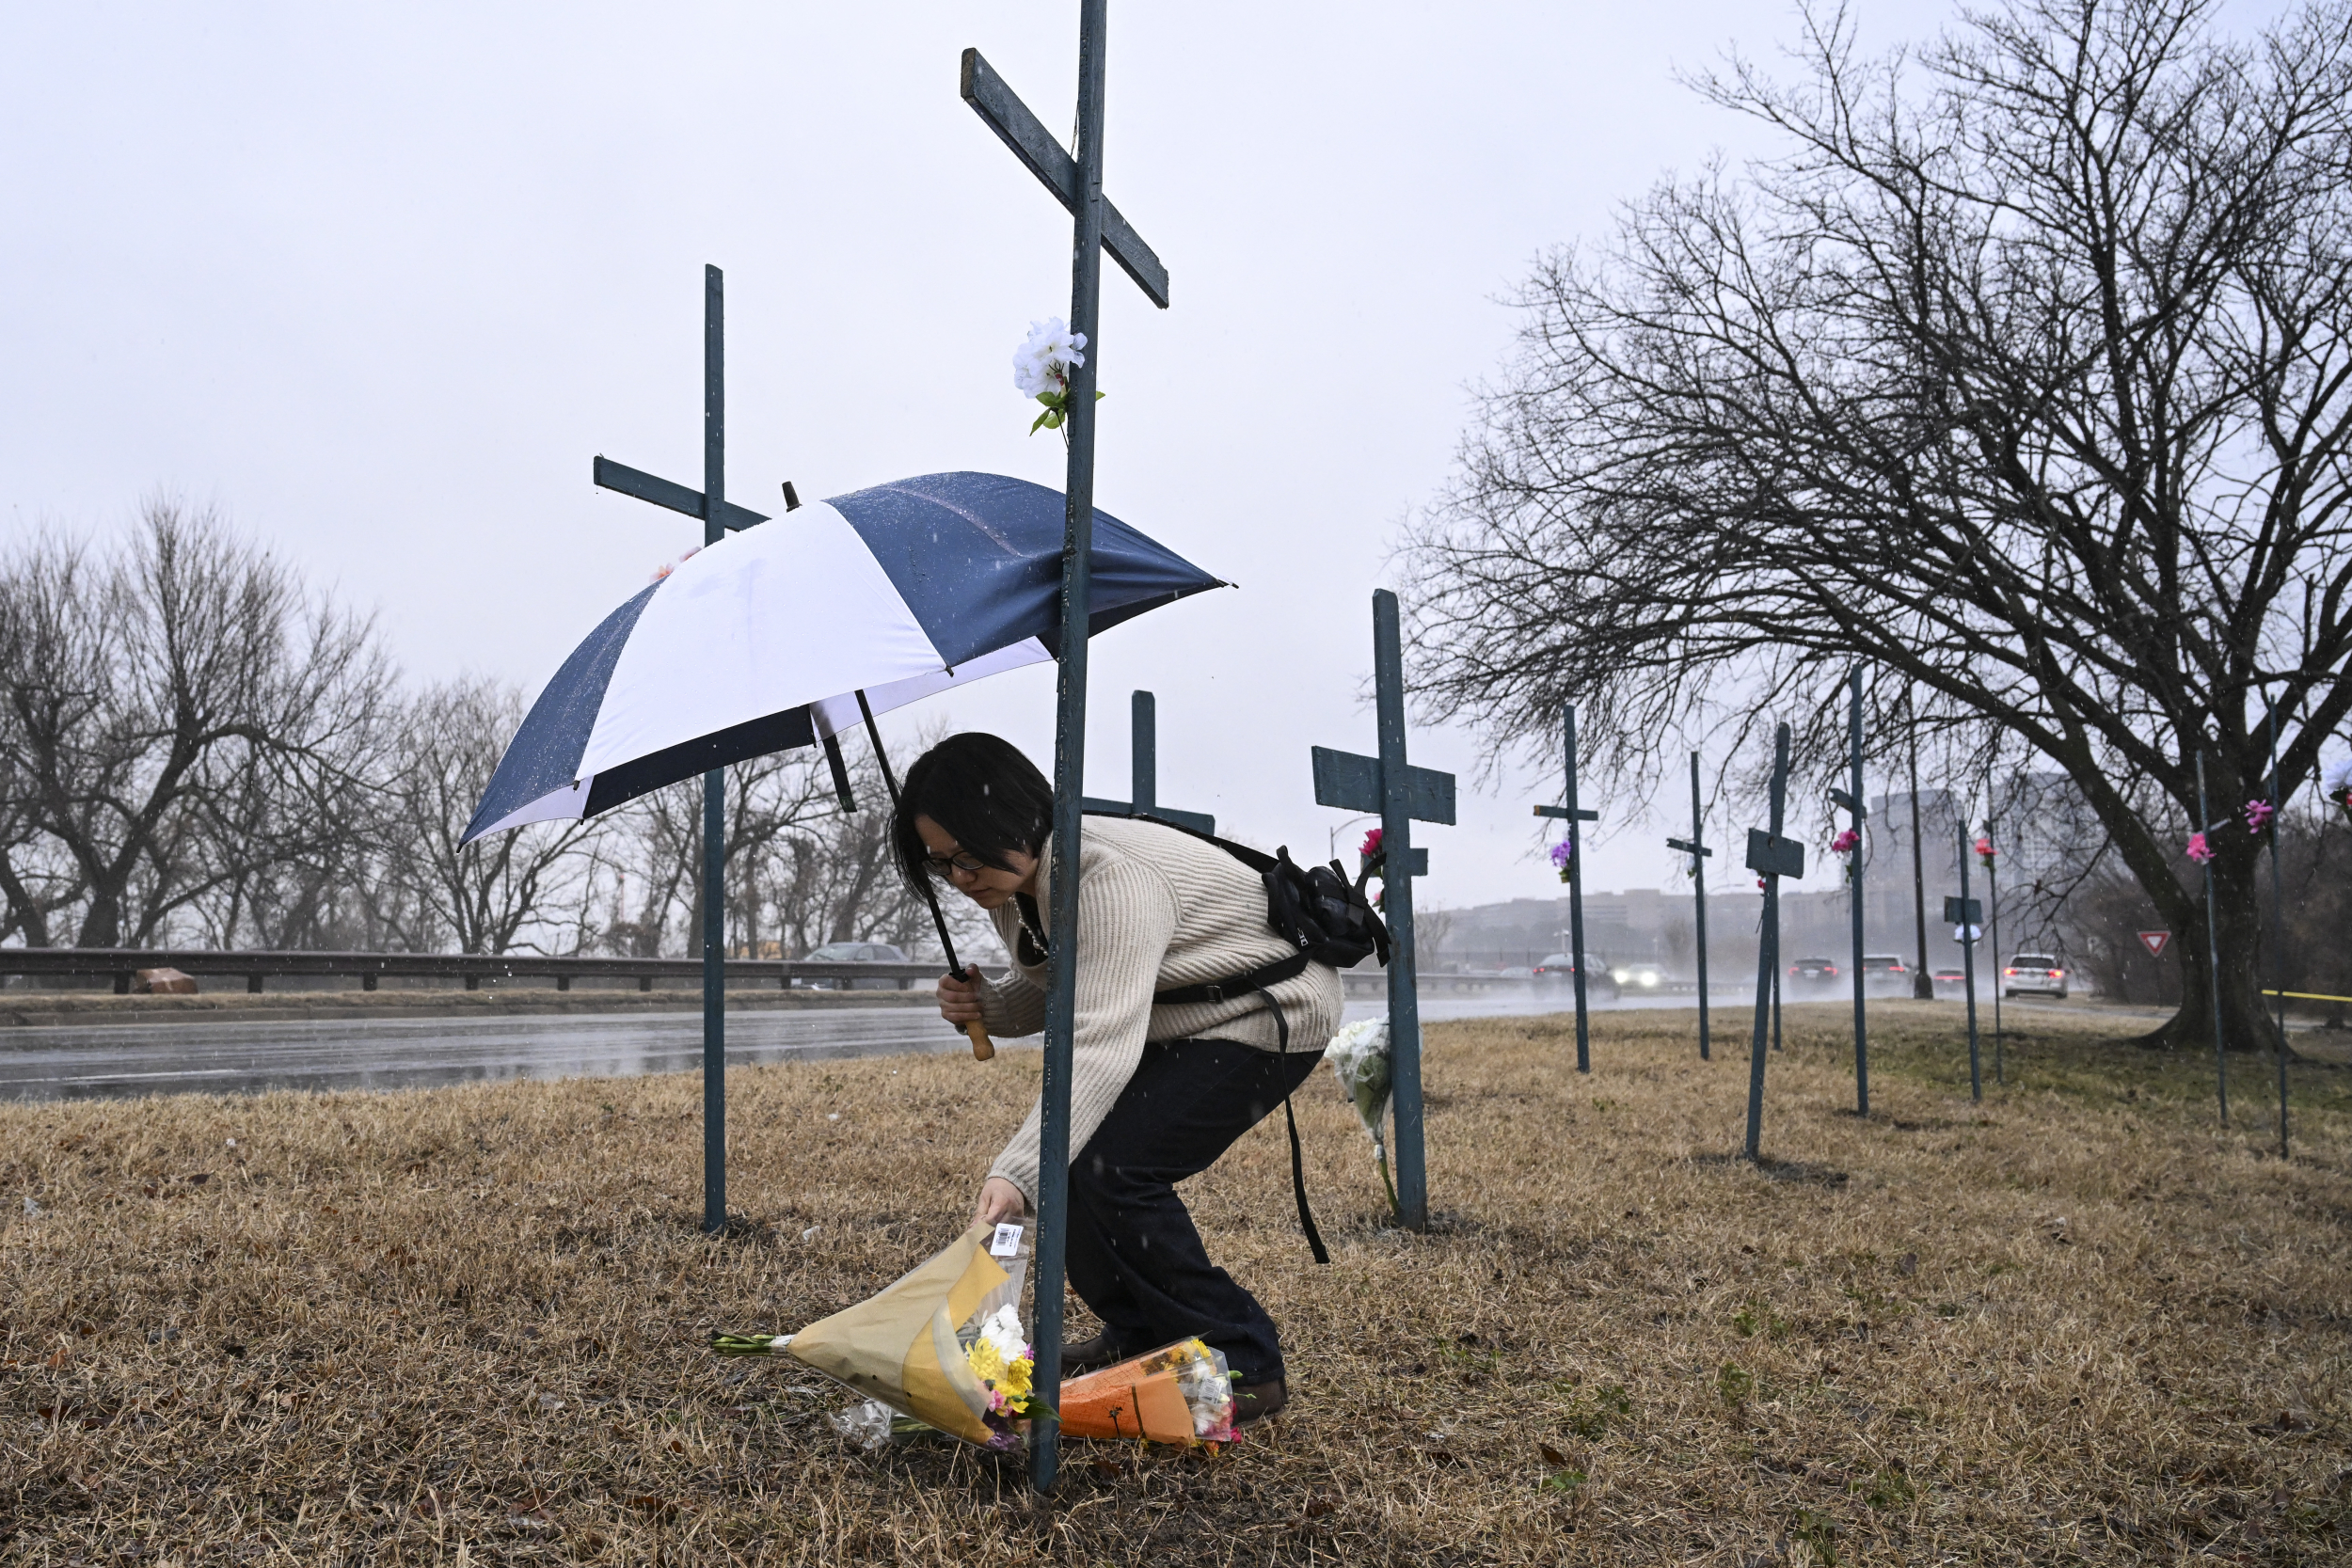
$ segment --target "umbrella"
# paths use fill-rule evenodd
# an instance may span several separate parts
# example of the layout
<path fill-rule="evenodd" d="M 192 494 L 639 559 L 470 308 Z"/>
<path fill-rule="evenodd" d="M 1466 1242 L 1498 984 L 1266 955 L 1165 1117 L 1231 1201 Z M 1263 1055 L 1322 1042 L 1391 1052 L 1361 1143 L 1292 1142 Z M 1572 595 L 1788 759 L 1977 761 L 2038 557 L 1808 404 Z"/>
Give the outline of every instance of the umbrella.
<path fill-rule="evenodd" d="M 1007 476 L 953 471 L 903 480 L 807 505 L 708 546 L 612 611 L 564 662 L 532 706 L 500 763 L 463 842 L 534 821 L 588 818 L 663 785 L 757 755 L 814 744 L 859 722 L 863 706 L 879 713 L 999 672 L 1050 659 L 1057 638 L 1065 500 L 1059 492 Z M 1225 583 L 1101 510 L 1094 512 L 1090 636 L 1162 604 Z"/>

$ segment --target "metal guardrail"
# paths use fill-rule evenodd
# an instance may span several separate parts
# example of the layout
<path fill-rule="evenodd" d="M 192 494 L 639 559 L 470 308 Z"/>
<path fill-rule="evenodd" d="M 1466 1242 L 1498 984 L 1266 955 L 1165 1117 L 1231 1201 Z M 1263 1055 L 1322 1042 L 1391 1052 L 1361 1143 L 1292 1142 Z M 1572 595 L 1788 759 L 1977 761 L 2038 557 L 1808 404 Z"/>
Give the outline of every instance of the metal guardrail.
<path fill-rule="evenodd" d="M 0 948 L 0 975 L 111 978 L 115 994 L 129 994 L 137 970 L 170 968 L 196 977 L 243 975 L 248 993 L 262 994 L 268 977 L 358 977 L 362 990 L 373 991 L 383 978 L 460 979 L 468 990 L 477 990 L 485 979 L 555 978 L 557 990 L 568 990 L 574 979 L 637 979 L 639 991 L 651 991 L 659 979 L 690 988 L 700 984 L 703 969 L 700 958 L 682 958 L 293 951 L 68 948 Z M 889 981 L 900 990 L 937 979 L 939 965 L 911 962 L 731 959 L 725 965 L 729 986 L 773 981 L 783 989 L 812 981 Z"/>
<path fill-rule="evenodd" d="M 0 947 L 0 975 L 111 979 L 115 994 L 129 994 L 138 970 L 170 968 L 196 977 L 243 976 L 247 993 L 262 994 L 267 979 L 356 977 L 372 992 L 384 978 L 458 979 L 468 990 L 477 990 L 485 979 L 554 978 L 558 991 L 568 991 L 574 979 L 637 980 L 639 991 L 652 991 L 657 981 L 670 981 L 686 990 L 700 986 L 703 967 L 699 958 L 384 953 L 371 952 Z M 912 962 L 787 960 L 730 958 L 725 969 L 730 987 L 772 982 L 783 989 L 822 981 L 883 981 L 901 990 L 930 984 L 941 974 L 938 964 Z M 1418 976 L 1420 991 L 1431 994 L 1534 990 L 1548 983 L 1529 976 L 1462 974 L 1424 972 Z M 1385 994 L 1386 975 L 1377 968 L 1343 972 L 1343 990 L 1350 995 Z"/>

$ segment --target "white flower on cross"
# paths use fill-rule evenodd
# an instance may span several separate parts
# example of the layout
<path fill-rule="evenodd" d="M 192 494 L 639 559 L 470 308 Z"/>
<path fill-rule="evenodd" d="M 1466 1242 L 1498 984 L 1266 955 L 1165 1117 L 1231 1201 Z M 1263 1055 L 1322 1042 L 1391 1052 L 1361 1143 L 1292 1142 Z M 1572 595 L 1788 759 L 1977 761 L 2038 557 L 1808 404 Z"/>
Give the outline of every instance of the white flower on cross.
<path fill-rule="evenodd" d="M 1034 420 L 1030 431 L 1060 428 L 1066 417 L 1070 369 L 1085 364 L 1086 333 L 1073 333 L 1060 317 L 1031 323 L 1029 333 L 1014 357 L 1014 383 L 1019 392 L 1042 404 L 1046 410 Z"/>

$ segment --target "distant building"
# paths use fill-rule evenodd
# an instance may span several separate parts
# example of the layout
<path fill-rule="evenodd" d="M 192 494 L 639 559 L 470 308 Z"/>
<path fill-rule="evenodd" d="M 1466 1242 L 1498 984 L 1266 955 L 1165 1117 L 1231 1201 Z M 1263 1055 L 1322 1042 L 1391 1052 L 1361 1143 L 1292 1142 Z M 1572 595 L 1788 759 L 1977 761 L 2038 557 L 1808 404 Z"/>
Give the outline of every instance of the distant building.
<path fill-rule="evenodd" d="M 2021 890 L 2032 883 L 2055 893 L 2069 887 L 2086 872 L 2106 838 L 2105 830 L 2077 784 L 2064 774 L 2055 772 L 2017 773 L 1997 786 L 1994 822 L 2003 878 Z"/>

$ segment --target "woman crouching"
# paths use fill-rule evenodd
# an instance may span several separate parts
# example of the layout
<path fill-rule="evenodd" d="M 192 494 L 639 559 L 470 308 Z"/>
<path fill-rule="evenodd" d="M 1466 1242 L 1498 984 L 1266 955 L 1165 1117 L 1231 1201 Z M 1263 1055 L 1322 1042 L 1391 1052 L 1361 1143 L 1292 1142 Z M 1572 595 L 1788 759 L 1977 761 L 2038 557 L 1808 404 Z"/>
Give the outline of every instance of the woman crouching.
<path fill-rule="evenodd" d="M 1288 1399 L 1278 1330 L 1263 1306 L 1209 1258 L 1174 1184 L 1205 1169 L 1311 1074 L 1342 1017 L 1339 973 L 1319 962 L 1259 993 L 1216 1002 L 1156 1003 L 1155 993 L 1232 979 L 1294 955 L 1268 925 L 1265 886 L 1257 874 L 1216 845 L 1153 821 L 1092 816 L 1081 832 L 1066 1262 L 1069 1284 L 1104 1325 L 1100 1336 L 1063 1347 L 1064 1369 L 1080 1371 L 1195 1336 L 1223 1354 L 1234 1377 L 1239 1421 L 1278 1411 Z M 909 880 L 937 876 L 989 912 L 1014 963 L 1004 980 L 947 977 L 937 986 L 941 1015 L 958 1026 L 978 1019 L 993 1036 L 1019 1037 L 1042 1031 L 1051 965 L 1051 785 L 1023 752 L 995 736 L 967 732 L 944 740 L 908 768 L 893 827 L 894 850 Z M 975 1220 L 995 1224 L 1032 1211 L 1038 1186 L 1040 1111 L 1035 1105 L 981 1185 Z M 1282 1007 L 1289 1050 L 1268 999 Z"/>

